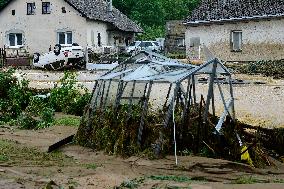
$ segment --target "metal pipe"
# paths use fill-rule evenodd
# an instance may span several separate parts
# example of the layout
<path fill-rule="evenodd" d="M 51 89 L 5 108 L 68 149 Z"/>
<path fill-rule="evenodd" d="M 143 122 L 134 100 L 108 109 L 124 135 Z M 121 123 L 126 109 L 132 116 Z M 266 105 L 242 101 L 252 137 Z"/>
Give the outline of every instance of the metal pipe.
<path fill-rule="evenodd" d="M 229 75 L 229 79 L 230 89 L 230 93 L 232 101 L 232 118 L 234 122 L 236 118 L 235 112 L 235 108 L 234 104 L 235 100 L 234 99 L 233 88 L 232 79 L 231 75 Z"/>
<path fill-rule="evenodd" d="M 210 75 L 210 79 L 208 91 L 205 107 L 204 117 L 203 122 L 206 122 L 207 120 L 207 119 L 209 112 L 210 102 L 212 97 L 214 82 L 215 77 L 216 77 L 217 61 L 215 60 L 213 64 L 212 73 Z"/>
<path fill-rule="evenodd" d="M 153 82 L 154 81 L 150 81 L 150 83 L 148 89 L 146 98 L 145 98 L 142 112 L 141 119 L 139 127 L 138 136 L 138 141 L 137 141 L 139 146 L 141 145 L 142 139 L 143 129 L 145 122 L 145 118 L 147 114 L 148 104 L 148 103 L 150 96 L 152 88 Z"/>
<path fill-rule="evenodd" d="M 197 103 L 196 98 L 196 88 L 195 84 L 196 86 L 194 75 L 192 75 L 192 80 L 193 92 L 193 96 L 194 104 L 196 104 Z"/>
<path fill-rule="evenodd" d="M 110 87 L 112 82 L 111 78 L 109 81 L 109 84 L 106 95 L 104 102 L 104 110 L 106 108 L 108 96 L 109 96 Z"/>
<path fill-rule="evenodd" d="M 135 91 L 136 81 L 134 81 L 133 84 L 131 93 L 129 101 L 129 106 L 128 115 L 128 119 L 129 119 L 132 113 L 132 103 L 134 92 Z"/>
<path fill-rule="evenodd" d="M 170 118 L 172 114 L 173 104 L 174 106 L 173 102 L 174 102 L 178 92 L 180 83 L 176 83 L 176 85 L 173 97 L 172 98 L 171 103 L 168 109 L 165 119 L 164 123 L 164 127 L 167 127 L 169 123 Z"/>

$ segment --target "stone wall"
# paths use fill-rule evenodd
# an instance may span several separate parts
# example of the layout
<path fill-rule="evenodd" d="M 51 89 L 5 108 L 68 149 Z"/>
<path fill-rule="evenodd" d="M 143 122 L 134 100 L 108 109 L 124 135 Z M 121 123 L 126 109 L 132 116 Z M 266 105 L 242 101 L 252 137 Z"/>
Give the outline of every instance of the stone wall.
<path fill-rule="evenodd" d="M 166 24 L 166 37 L 165 42 L 164 44 L 166 53 L 185 53 L 185 46 L 180 44 L 184 44 L 185 38 L 185 33 L 186 29 L 181 20 L 175 20 L 173 21 L 168 21 Z"/>
<path fill-rule="evenodd" d="M 265 60 L 284 59 L 284 53 L 283 49 L 284 45 L 284 19 L 273 19 L 271 20 L 251 21 L 247 22 L 225 23 L 221 25 L 214 24 L 208 25 L 202 25 L 195 27 L 187 26 L 186 31 L 186 39 L 187 55 L 190 60 L 192 54 L 196 54 L 193 48 L 190 47 L 190 39 L 198 37 L 200 38 L 200 44 L 207 46 L 212 53 L 217 57 L 225 61 L 250 61 Z M 232 52 L 231 47 L 231 31 L 235 31 L 233 30 L 238 30 L 242 31 L 242 52 Z"/>

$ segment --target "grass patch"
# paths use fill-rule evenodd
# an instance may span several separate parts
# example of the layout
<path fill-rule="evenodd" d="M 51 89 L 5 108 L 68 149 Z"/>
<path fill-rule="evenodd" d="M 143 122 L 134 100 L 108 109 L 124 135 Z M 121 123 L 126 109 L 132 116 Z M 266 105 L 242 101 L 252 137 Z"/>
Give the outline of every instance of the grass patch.
<path fill-rule="evenodd" d="M 4 162 L 9 161 L 9 158 L 5 155 L 0 155 L 0 162 Z"/>
<path fill-rule="evenodd" d="M 179 176 L 163 175 L 153 175 L 149 177 L 150 179 L 155 180 L 168 181 L 183 182 L 190 182 L 194 181 L 190 178 L 185 176 Z"/>
<path fill-rule="evenodd" d="M 240 177 L 230 183 L 233 184 L 248 184 L 263 183 L 269 183 L 269 181 L 263 180 L 250 176 L 243 176 L 241 177 Z"/>
<path fill-rule="evenodd" d="M 101 167 L 95 163 L 91 163 L 93 164 L 87 164 L 84 166 L 88 169 L 92 169 L 95 170 L 99 167 Z"/>
<path fill-rule="evenodd" d="M 45 153 L 33 148 L 24 147 L 14 142 L 4 140 L 0 140 L 0 163 L 8 165 L 34 166 L 42 166 L 46 167 L 51 166 L 60 166 L 60 167 L 74 164 L 74 160 L 73 159 L 68 157 L 62 153 L 57 151 L 58 152 L 50 153 Z"/>
<path fill-rule="evenodd" d="M 284 183 L 284 179 L 276 179 L 272 181 L 274 182 L 272 183 Z"/>
<path fill-rule="evenodd" d="M 78 117 L 61 117 L 63 118 L 59 118 L 55 119 L 55 120 L 54 124 L 57 125 L 62 126 L 66 126 L 79 127 L 81 119 Z"/>
<path fill-rule="evenodd" d="M 192 187 L 188 186 L 187 187 L 173 186 L 166 186 L 166 189 L 192 189 Z"/>
<path fill-rule="evenodd" d="M 137 188 L 145 181 L 145 177 L 139 177 L 141 178 L 136 178 L 132 180 L 127 180 L 122 183 L 119 187 L 116 188 L 118 189 L 124 189 L 122 188 L 133 189 Z"/>

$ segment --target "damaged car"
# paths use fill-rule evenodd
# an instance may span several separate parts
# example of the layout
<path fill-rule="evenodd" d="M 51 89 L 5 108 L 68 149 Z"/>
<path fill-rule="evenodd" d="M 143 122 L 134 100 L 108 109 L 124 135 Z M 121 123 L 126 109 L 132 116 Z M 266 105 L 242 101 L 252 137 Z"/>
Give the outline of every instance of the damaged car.
<path fill-rule="evenodd" d="M 56 44 L 53 51 L 48 52 L 41 55 L 39 53 L 35 53 L 33 59 L 33 66 L 37 68 L 40 68 L 50 70 L 60 70 L 66 68 L 77 68 L 82 69 L 80 68 L 85 68 L 86 65 L 85 58 L 84 48 L 80 46 L 76 43 L 73 43 L 72 46 L 63 47 L 59 44 Z"/>

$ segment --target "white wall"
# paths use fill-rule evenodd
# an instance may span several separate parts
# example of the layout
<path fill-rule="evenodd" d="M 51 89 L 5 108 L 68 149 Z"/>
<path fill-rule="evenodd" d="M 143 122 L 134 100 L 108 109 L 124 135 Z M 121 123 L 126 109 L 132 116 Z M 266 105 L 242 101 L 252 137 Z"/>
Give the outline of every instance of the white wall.
<path fill-rule="evenodd" d="M 101 45 L 103 46 L 107 46 L 108 44 L 108 31 L 107 33 L 108 28 L 107 24 L 103 22 L 87 20 L 87 27 L 86 25 L 87 31 L 87 45 L 89 46 L 98 47 L 98 35 L 100 32 L 101 40 Z"/>
<path fill-rule="evenodd" d="M 224 60 L 229 61 L 247 61 L 265 59 L 280 59 L 284 58 L 284 51 L 282 50 L 284 47 L 284 19 L 275 19 L 270 21 L 266 20 L 256 22 L 256 21 L 232 23 L 227 23 L 223 25 L 212 24 L 205 26 L 191 27 L 187 26 L 186 37 L 187 55 L 190 56 L 190 50 L 189 46 L 190 42 L 190 38 L 195 37 L 200 37 L 200 42 L 205 45 L 218 57 Z M 242 52 L 231 52 L 230 43 L 230 36 L 232 30 L 242 30 L 242 38 L 243 43 Z"/>
<path fill-rule="evenodd" d="M 31 1 L 25 0 L 14 0 L 2 11 L 0 13 L 0 48 L 7 44 L 7 39 L 6 35 L 7 31 L 16 29 L 24 31 L 25 39 L 25 47 L 30 53 L 39 52 L 47 52 L 51 44 L 52 47 L 57 43 L 57 30 L 65 30 L 72 31 L 73 35 L 73 41 L 83 46 L 87 46 L 87 43 L 90 43 L 90 37 L 86 37 L 90 33 L 90 29 L 92 29 L 96 32 L 101 32 L 103 43 L 106 44 L 106 24 L 102 22 L 88 21 L 80 15 L 81 14 L 63 0 L 49 0 L 51 3 L 51 14 L 42 14 L 42 0 L 35 0 Z M 27 15 L 27 2 L 36 2 L 36 15 Z M 67 13 L 62 13 L 62 7 L 65 7 Z M 12 14 L 12 10 L 15 10 L 16 14 L 14 17 Z"/>

